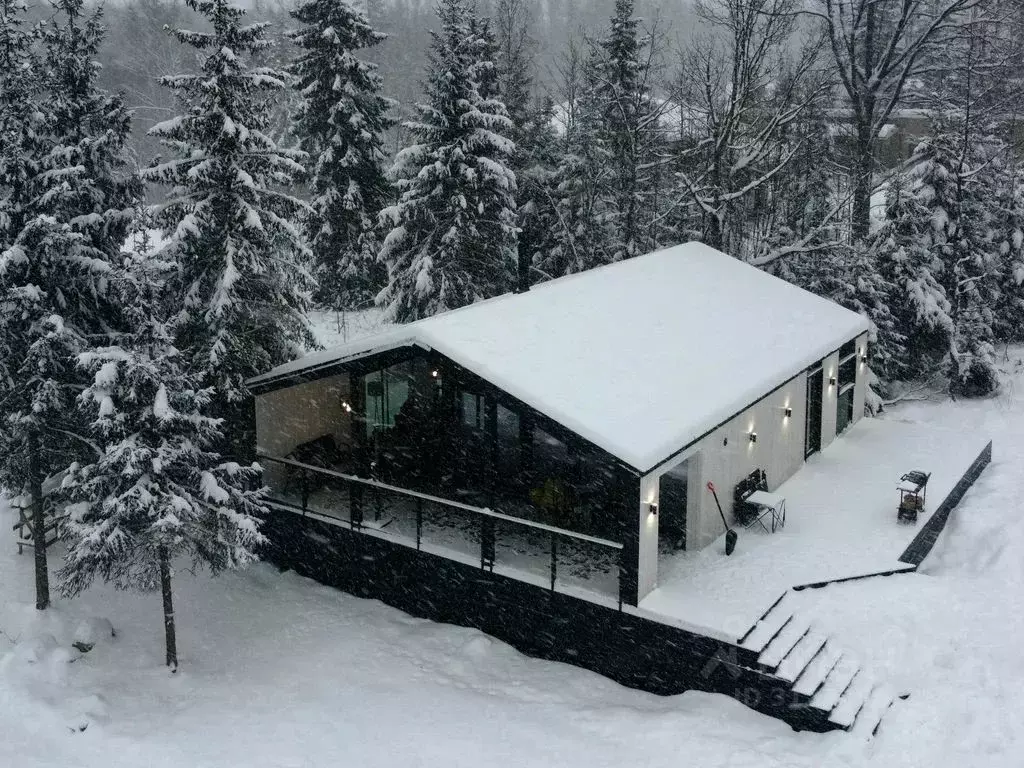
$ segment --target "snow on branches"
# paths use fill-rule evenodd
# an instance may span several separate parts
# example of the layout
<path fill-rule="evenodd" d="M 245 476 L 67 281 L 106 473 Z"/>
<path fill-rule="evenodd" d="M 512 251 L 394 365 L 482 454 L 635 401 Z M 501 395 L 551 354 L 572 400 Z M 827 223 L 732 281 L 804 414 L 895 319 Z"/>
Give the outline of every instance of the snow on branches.
<path fill-rule="evenodd" d="M 465 0 L 443 0 L 438 8 L 442 31 L 432 34 L 431 65 L 426 84 L 427 103 L 417 105 L 419 120 L 405 124 L 416 142 L 399 153 L 392 170 L 401 198 L 381 215 L 391 228 L 380 253 L 388 267 L 389 283 L 376 299 L 396 321 L 415 320 L 506 292 L 513 287 L 517 261 L 516 178 L 509 166 L 514 147 L 508 136 L 512 126 L 502 102 L 485 93 L 495 65 L 486 52 L 494 49 L 488 26 L 479 24 Z"/>

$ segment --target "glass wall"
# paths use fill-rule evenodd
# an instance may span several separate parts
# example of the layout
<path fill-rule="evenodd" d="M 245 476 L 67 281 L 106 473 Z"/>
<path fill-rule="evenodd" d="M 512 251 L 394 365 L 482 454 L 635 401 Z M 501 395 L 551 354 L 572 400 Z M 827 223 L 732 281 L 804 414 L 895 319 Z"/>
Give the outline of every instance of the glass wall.
<path fill-rule="evenodd" d="M 618 539 L 617 471 L 606 454 L 570 441 L 569 436 L 552 434 L 536 423 L 544 419 L 531 410 L 500 402 L 491 389 L 475 381 L 468 381 L 446 368 L 434 370 L 429 360 L 419 359 L 395 364 L 363 375 L 360 382 L 365 417 L 362 470 L 370 476 L 405 488 L 420 490 L 526 519 Z"/>
<path fill-rule="evenodd" d="M 367 374 L 364 379 L 366 430 L 368 436 L 372 436 L 380 430 L 394 427 L 396 419 L 408 400 L 415 386 L 418 368 L 424 367 L 417 361 L 407 361 Z"/>
<path fill-rule="evenodd" d="M 840 349 L 840 358 L 838 372 L 838 383 L 836 433 L 838 434 L 845 430 L 853 421 L 853 403 L 857 369 L 856 348 L 856 341 L 850 341 Z"/>

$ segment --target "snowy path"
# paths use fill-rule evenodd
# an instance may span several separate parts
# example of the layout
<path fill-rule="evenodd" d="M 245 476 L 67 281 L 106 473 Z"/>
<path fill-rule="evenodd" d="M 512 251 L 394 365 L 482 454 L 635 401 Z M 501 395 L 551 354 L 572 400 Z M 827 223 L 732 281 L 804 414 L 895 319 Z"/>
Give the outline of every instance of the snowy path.
<path fill-rule="evenodd" d="M 699 765 L 703 768 L 965 768 L 1019 768 L 1024 762 L 1024 541 L 1024 469 L 1024 374 L 1016 377 L 1017 389 L 994 401 L 903 408 L 906 417 L 952 428 L 964 423 L 991 433 L 997 444 L 995 460 L 956 512 L 923 572 L 802 593 L 821 600 L 814 617 L 910 699 L 896 702 L 871 742 L 850 734 L 799 734 L 724 697 L 692 693 L 666 699 L 631 691 L 580 669 L 529 659 L 475 631 L 431 624 L 263 566 L 216 580 L 180 574 L 177 597 L 183 669 L 173 680 L 161 669 L 159 598 L 96 589 L 74 603 L 61 602 L 41 626 L 26 601 L 31 598 L 31 558 L 17 556 L 9 537 L 9 511 L 0 516 L 0 608 L 0 766 L 110 768 L 181 768 L 387 766 L 520 766 L 567 767 Z M 48 630 L 65 649 L 78 616 L 107 615 L 120 635 L 71 665 L 58 652 L 37 646 L 39 661 L 29 664 L 30 639 Z"/>

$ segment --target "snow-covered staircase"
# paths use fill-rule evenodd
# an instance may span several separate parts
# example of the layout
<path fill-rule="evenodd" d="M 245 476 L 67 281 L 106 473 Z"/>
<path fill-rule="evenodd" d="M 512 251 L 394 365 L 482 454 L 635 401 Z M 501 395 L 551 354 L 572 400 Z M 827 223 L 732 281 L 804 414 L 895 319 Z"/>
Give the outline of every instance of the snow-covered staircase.
<path fill-rule="evenodd" d="M 761 672 L 772 675 L 790 686 L 790 690 L 810 707 L 827 714 L 828 723 L 851 732 L 868 736 L 876 733 L 883 717 L 895 700 L 896 694 L 869 669 L 840 647 L 826 631 L 798 609 L 798 603 L 789 591 L 740 639 L 740 648 L 758 654 L 757 663 Z"/>

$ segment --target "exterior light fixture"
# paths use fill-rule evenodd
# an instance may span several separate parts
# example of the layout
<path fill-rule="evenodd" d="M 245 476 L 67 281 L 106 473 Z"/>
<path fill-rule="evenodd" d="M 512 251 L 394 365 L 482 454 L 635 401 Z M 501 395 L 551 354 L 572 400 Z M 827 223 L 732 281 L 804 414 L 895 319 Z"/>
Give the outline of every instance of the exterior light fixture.
<path fill-rule="evenodd" d="M 867 363 L 868 359 L 867 356 L 866 351 L 862 351 L 860 357 L 860 361 L 862 365 Z"/>
<path fill-rule="evenodd" d="M 793 411 L 792 407 L 786 406 L 784 409 L 784 415 L 787 419 L 788 418 L 792 417 L 793 413 Z"/>
<path fill-rule="evenodd" d="M 836 380 L 835 376 L 830 376 L 829 381 L 830 388 L 836 385 Z"/>
<path fill-rule="evenodd" d="M 653 502 L 648 504 L 650 514 L 656 516 L 658 513 L 658 504 Z"/>
<path fill-rule="evenodd" d="M 437 378 L 441 375 L 440 374 L 439 370 L 436 369 L 432 370 L 431 375 L 433 378 Z"/>
<path fill-rule="evenodd" d="M 757 442 L 757 436 L 756 432 L 753 432 L 749 433 L 749 440 L 752 444 Z"/>
<path fill-rule="evenodd" d="M 350 413 L 352 412 L 352 408 L 350 404 L 346 401 L 342 401 L 342 408 L 346 411 L 344 412 Z"/>

